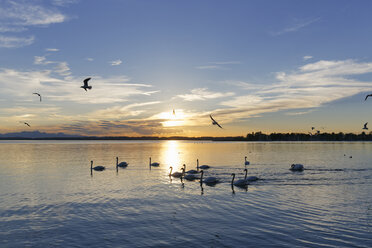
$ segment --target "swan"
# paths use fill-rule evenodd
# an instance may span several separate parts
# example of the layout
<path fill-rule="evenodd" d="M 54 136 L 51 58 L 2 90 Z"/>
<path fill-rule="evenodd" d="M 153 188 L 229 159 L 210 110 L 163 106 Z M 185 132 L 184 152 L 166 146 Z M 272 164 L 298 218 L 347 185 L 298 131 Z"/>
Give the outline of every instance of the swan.
<path fill-rule="evenodd" d="M 251 162 L 247 161 L 247 156 L 245 156 L 245 165 L 249 165 L 250 163 Z"/>
<path fill-rule="evenodd" d="M 208 186 L 208 184 L 211 185 L 218 183 L 220 181 L 215 177 L 209 177 L 203 180 L 204 171 L 202 170 L 199 172 L 201 173 L 200 182 L 202 183 L 206 183 Z"/>
<path fill-rule="evenodd" d="M 178 178 L 182 177 L 184 173 L 184 168 L 182 168 L 182 172 L 176 172 L 172 173 L 173 168 L 172 166 L 168 168 L 170 168 L 170 171 L 169 176 L 175 177 Z"/>
<path fill-rule="evenodd" d="M 118 162 L 118 157 L 116 157 L 116 167 L 126 168 L 128 165 L 128 163 L 124 161 L 119 163 Z"/>
<path fill-rule="evenodd" d="M 158 162 L 155 162 L 151 163 L 151 156 L 149 159 L 149 166 L 152 167 L 150 166 L 157 167 L 160 165 Z"/>
<path fill-rule="evenodd" d="M 247 186 L 248 182 L 246 179 L 240 179 L 234 182 L 235 177 L 235 173 L 230 174 L 232 175 L 232 179 L 231 184 L 232 186 L 245 187 Z"/>
<path fill-rule="evenodd" d="M 211 167 L 207 165 L 203 165 L 199 166 L 199 161 L 197 158 L 197 169 L 200 169 L 198 168 L 205 170 L 203 169 L 208 169 Z"/>
<path fill-rule="evenodd" d="M 91 172 L 93 170 L 97 171 L 101 171 L 105 170 L 105 167 L 103 166 L 97 166 L 93 167 L 93 161 L 91 161 Z"/>
<path fill-rule="evenodd" d="M 191 170 L 190 170 L 185 173 L 187 174 L 195 174 L 199 173 L 198 170 Z M 186 166 L 184 163 L 183 167 L 184 165 L 184 170 L 186 170 Z M 198 169 L 198 167 L 196 168 Z"/>
<path fill-rule="evenodd" d="M 295 171 L 303 171 L 304 170 L 304 166 L 301 164 L 292 164 L 290 170 Z"/>
<path fill-rule="evenodd" d="M 255 176 L 251 176 L 247 177 L 247 171 L 249 170 L 245 169 L 244 168 L 245 174 L 244 180 L 246 180 L 248 182 L 252 181 L 256 181 L 260 179 L 259 178 Z"/>

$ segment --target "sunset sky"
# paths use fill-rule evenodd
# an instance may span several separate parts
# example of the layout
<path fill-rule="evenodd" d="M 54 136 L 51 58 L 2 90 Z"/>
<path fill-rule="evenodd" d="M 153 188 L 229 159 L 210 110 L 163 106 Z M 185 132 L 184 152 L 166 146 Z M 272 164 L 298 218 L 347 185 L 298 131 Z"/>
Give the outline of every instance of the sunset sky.
<path fill-rule="evenodd" d="M 372 1 L 232 1 L 206 0 L 170 1 L 120 0 L 67 0 L 41 1 L 0 0 L 0 133 L 25 131 L 62 132 L 69 134 L 92 135 L 220 136 L 243 135 L 252 132 L 310 132 L 312 125 L 323 132 L 361 132 L 364 123 L 369 121 L 372 129 L 372 98 L 364 101 L 365 94 L 372 94 Z M 80 88 L 83 79 L 90 77 L 93 89 L 87 92 Z M 225 128 L 223 129 L 211 125 L 210 114 Z M 39 92 L 44 99 L 41 103 L 33 92 Z M 27 121 L 31 127 L 22 124 Z"/>

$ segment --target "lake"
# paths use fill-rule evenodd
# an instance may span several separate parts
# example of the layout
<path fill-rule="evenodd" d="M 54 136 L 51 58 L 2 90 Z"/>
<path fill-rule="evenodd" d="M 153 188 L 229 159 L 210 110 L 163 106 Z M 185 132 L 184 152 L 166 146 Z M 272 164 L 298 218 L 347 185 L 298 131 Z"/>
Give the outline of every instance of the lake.
<path fill-rule="evenodd" d="M 207 247 L 372 247 L 372 142 L 367 142 L 206 142 L 184 141 L 0 141 L 0 247 Z M 220 179 L 220 183 L 214 186 L 202 185 L 197 181 L 187 181 L 168 177 L 170 165 L 178 172 L 185 163 L 188 170 L 196 168 L 196 159 L 212 167 L 205 171 L 205 176 L 214 176 Z M 249 160 L 248 175 L 258 176 L 260 180 L 253 182 L 246 188 L 231 187 L 231 174 L 235 173 L 238 180 L 244 177 L 244 156 Z M 302 163 L 305 167 L 304 172 L 293 172 L 289 170 L 291 163 Z M 115 168 L 116 156 L 130 164 L 127 168 Z M 96 165 L 106 165 L 106 171 L 90 171 L 90 160 Z M 149 169 L 149 156 L 155 162 L 160 162 L 160 167 Z"/>

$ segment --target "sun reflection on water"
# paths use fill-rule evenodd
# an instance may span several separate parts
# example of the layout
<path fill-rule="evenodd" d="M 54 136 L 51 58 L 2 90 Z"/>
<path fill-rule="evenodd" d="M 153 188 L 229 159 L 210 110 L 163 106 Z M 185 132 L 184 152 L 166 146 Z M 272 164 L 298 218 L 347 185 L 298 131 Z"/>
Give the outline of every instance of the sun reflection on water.
<path fill-rule="evenodd" d="M 180 142 L 171 140 L 163 143 L 162 151 L 161 156 L 165 166 L 163 168 L 168 171 L 170 166 L 174 167 L 173 168 L 173 172 L 176 171 L 180 171 L 182 167 L 179 147 L 179 143 Z"/>

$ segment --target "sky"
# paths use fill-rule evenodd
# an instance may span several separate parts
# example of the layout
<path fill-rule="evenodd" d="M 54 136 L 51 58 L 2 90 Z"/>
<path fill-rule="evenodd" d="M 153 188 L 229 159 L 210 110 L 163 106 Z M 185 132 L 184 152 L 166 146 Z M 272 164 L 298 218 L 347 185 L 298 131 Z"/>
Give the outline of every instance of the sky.
<path fill-rule="evenodd" d="M 0 0 L 0 133 L 28 131 L 104 136 L 236 136 L 254 132 L 311 132 L 311 126 L 322 132 L 362 132 L 363 123 L 372 122 L 372 98 L 364 101 L 365 96 L 372 93 L 372 30 L 371 1 L 320 0 L 316 1 L 283 1 L 171 0 L 63 0 Z M 93 90 L 85 91 L 80 87 L 88 76 Z M 210 113 L 223 129 L 211 124 Z M 35 92 L 42 94 L 42 101 L 36 96 Z"/>

